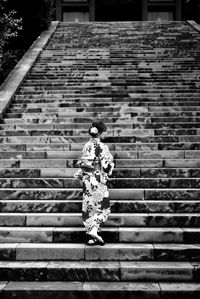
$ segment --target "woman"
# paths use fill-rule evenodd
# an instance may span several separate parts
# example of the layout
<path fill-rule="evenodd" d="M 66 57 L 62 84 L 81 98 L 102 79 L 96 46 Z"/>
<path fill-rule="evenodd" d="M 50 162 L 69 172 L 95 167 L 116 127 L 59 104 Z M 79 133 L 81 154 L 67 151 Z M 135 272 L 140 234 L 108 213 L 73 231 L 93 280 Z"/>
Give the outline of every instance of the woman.
<path fill-rule="evenodd" d="M 104 240 L 98 234 L 101 230 L 101 226 L 107 219 L 110 213 L 110 202 L 108 197 L 109 195 L 108 189 L 106 183 L 109 175 L 111 175 L 114 167 L 113 158 L 109 150 L 108 146 L 101 142 L 105 137 L 107 129 L 106 125 L 102 122 L 94 122 L 89 129 L 89 133 L 92 138 L 84 145 L 81 156 L 78 160 L 77 165 L 80 169 L 74 176 L 81 179 L 83 188 L 83 194 L 82 213 L 83 223 L 86 229 L 86 234 L 88 234 L 90 238 L 87 244 L 90 245 L 97 245 L 95 244 L 103 245 L 105 244 Z"/>

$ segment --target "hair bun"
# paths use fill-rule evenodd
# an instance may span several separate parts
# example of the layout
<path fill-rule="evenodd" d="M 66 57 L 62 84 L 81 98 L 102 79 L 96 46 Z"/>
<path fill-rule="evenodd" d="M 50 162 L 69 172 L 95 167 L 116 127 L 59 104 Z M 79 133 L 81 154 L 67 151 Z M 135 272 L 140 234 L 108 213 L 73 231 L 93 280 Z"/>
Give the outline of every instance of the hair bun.
<path fill-rule="evenodd" d="M 96 127 L 91 127 L 90 129 L 90 133 L 94 134 L 98 134 L 99 131 L 98 130 Z"/>

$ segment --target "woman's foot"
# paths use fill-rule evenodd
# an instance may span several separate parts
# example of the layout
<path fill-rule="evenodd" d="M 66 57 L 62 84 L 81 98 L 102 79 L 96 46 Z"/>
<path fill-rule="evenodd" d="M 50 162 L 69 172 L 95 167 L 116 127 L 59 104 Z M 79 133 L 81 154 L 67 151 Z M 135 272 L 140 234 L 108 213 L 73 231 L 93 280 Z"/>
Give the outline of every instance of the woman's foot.
<path fill-rule="evenodd" d="M 94 239 L 98 241 L 101 245 L 104 245 L 105 243 L 103 239 L 98 235 L 97 231 L 97 227 L 94 226 L 88 234 Z"/>
<path fill-rule="evenodd" d="M 103 246 L 105 243 L 104 244 L 99 242 L 98 240 L 94 239 L 89 239 L 87 243 L 88 246 L 93 246 L 98 245 Z"/>
<path fill-rule="evenodd" d="M 88 246 L 92 246 L 96 245 L 96 240 L 93 239 L 89 239 L 87 243 Z"/>

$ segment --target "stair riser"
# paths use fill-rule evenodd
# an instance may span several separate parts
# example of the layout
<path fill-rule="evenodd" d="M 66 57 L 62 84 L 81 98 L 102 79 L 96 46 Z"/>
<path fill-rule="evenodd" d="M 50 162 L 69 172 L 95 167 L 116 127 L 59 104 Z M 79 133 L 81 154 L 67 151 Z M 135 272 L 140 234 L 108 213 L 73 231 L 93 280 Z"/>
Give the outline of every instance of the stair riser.
<path fill-rule="evenodd" d="M 200 193 L 199 189 L 194 190 L 184 189 L 163 189 L 159 190 L 137 189 L 112 189 L 109 191 L 111 200 L 146 200 L 173 201 L 179 201 L 183 200 L 198 201 L 200 197 Z M 5 190 L 0 189 L 0 196 L 1 200 L 40 200 L 38 201 L 45 200 L 82 200 L 82 189 L 61 190 L 47 189 L 39 190 L 33 189 L 29 190 L 17 189 L 3 189 Z"/>
<path fill-rule="evenodd" d="M 152 213 L 148 215 L 146 214 L 111 214 L 109 218 L 107 223 L 105 223 L 105 227 L 161 227 L 159 226 L 168 227 L 191 227 L 200 228 L 200 216 L 197 214 L 165 214 L 161 215 Z M 0 226 L 9 226 L 7 227 L 15 226 L 20 227 L 24 226 L 33 227 L 49 227 L 53 226 L 58 227 L 69 227 L 73 225 L 75 227 L 82 227 L 82 218 L 80 214 L 70 214 L 63 216 L 63 214 L 52 214 L 48 215 L 42 214 L 13 214 L 10 213 L 6 214 L 2 214 L 0 221 Z"/>
<path fill-rule="evenodd" d="M 125 268 L 120 269 L 117 267 L 106 269 L 102 268 L 102 269 L 95 268 L 91 269 L 79 269 L 77 268 L 73 269 L 51 268 L 51 266 L 46 263 L 42 263 L 41 268 L 37 269 L 32 268 L 28 269 L 26 268 L 20 267 L 13 269 L 1 269 L 0 279 L 4 281 L 24 281 L 24 277 L 28 281 L 111 281 L 134 281 L 143 282 L 145 281 L 158 282 L 162 276 L 162 281 L 170 282 L 168 281 L 190 282 L 194 281 L 193 278 L 193 269 L 169 269 L 168 271 L 160 269 L 153 269 L 149 271 L 149 269 L 142 269 L 137 271 L 136 269 L 131 271 Z M 121 273 L 121 279 L 119 278 Z"/>
<path fill-rule="evenodd" d="M 200 201 L 193 202 L 191 201 L 173 201 L 168 202 L 160 201 L 110 201 L 112 213 L 175 213 L 200 213 Z M 65 201 L 61 202 L 57 201 L 51 201 L 47 202 L 43 201 L 39 201 L 31 202 L 30 200 L 26 202 L 4 201 L 0 201 L 0 212 L 3 213 L 22 213 L 20 212 L 29 213 L 81 213 L 82 201 Z"/>
<path fill-rule="evenodd" d="M 145 129 L 141 130 L 125 129 L 126 130 L 120 129 L 113 129 L 115 130 L 109 129 L 107 130 L 108 134 L 110 137 L 115 136 L 119 136 L 126 137 L 124 136 L 144 137 L 142 136 L 150 137 L 159 136 L 164 138 L 168 136 L 175 136 L 179 137 L 187 135 L 200 137 L 200 129 L 188 129 L 184 128 L 186 129 L 160 130 L 151 130 Z M 0 137 L 11 136 L 40 136 L 38 137 L 47 136 L 81 136 L 85 137 L 85 136 L 88 132 L 88 128 L 84 129 L 80 129 L 62 130 L 22 130 L 0 130 Z"/>
<path fill-rule="evenodd" d="M 120 168 L 122 169 L 114 169 L 112 177 L 119 178 L 129 177 L 134 178 L 170 178 L 168 177 L 175 178 L 196 178 L 200 176 L 200 168 L 192 169 L 188 168 L 172 169 L 173 168 L 165 169 L 160 168 L 156 169 L 148 169 L 143 168 L 139 169 L 126 169 Z M 29 169 L 21 167 L 22 168 L 0 168 L 0 178 L 46 178 L 73 178 L 73 176 L 77 170 L 72 168 L 43 168 L 41 169 L 37 168 Z M 6 164 L 3 165 L 6 166 Z M 33 156 L 34 159 L 34 155 Z"/>
<path fill-rule="evenodd" d="M 151 151 L 158 150 L 199 150 L 200 148 L 200 143 L 196 142 L 187 142 L 183 143 L 134 143 L 119 143 L 111 144 L 113 143 L 108 144 L 110 150 L 121 151 L 146 151 L 153 150 Z M 17 142 L 19 143 L 11 144 L 0 144 L 0 150 L 3 151 L 44 151 L 81 151 L 84 145 L 83 143 L 57 143 L 59 142 L 52 144 L 42 143 L 35 144 L 27 143 L 27 144 Z"/>
<path fill-rule="evenodd" d="M 146 179 L 129 179 L 124 178 L 122 179 L 110 179 L 107 186 L 111 189 L 120 189 L 120 188 L 124 189 L 128 189 L 133 188 L 131 189 L 145 188 L 150 189 L 154 188 L 157 189 L 164 188 L 162 189 L 169 188 L 175 188 L 173 189 L 182 188 L 191 188 L 198 189 L 200 186 L 200 179 L 195 178 L 191 179 L 160 179 L 155 179 L 150 178 Z M 63 179 L 59 178 L 50 178 L 24 179 L 19 178 L 17 179 L 13 179 L 7 178 L 9 179 L 0 179 L 0 188 L 71 188 L 81 188 L 81 184 L 80 180 L 67 178 Z"/>
<path fill-rule="evenodd" d="M 126 244 L 131 243 L 157 243 L 162 244 L 166 243 L 175 244 L 193 244 L 198 243 L 200 235 L 200 229 L 194 229 L 162 228 L 163 229 L 155 228 L 148 229 L 142 228 L 109 228 L 104 228 L 102 232 L 102 237 L 106 243 L 122 243 Z M 20 231 L 16 228 L 14 229 L 7 227 L 9 228 L 0 229 L 0 243 L 68 243 L 86 243 L 87 239 L 84 228 L 66 228 L 62 229 L 56 228 L 24 228 L 22 227 Z"/>

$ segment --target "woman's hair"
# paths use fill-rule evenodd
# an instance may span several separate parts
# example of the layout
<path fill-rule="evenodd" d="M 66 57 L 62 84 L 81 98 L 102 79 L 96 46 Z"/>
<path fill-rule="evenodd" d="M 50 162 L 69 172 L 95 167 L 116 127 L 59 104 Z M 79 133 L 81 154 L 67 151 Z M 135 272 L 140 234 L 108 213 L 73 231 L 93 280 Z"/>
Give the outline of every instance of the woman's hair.
<path fill-rule="evenodd" d="M 89 129 L 89 133 L 93 138 L 97 137 L 97 135 L 101 134 L 106 131 L 107 131 L 107 128 L 105 124 L 101 121 L 97 122 L 92 123 L 92 124 Z"/>

